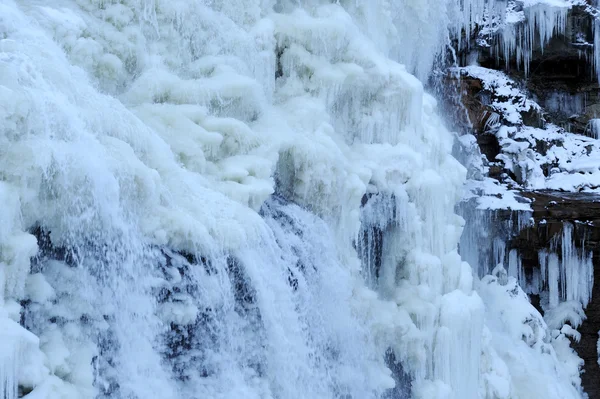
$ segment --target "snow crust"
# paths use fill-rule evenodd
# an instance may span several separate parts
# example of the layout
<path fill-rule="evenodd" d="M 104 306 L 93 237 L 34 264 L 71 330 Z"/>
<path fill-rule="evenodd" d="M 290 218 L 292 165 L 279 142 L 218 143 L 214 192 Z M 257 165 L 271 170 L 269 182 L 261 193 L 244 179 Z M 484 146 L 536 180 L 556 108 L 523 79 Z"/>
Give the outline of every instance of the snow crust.
<path fill-rule="evenodd" d="M 457 245 L 465 221 L 454 213 L 467 172 L 451 154 L 454 139 L 437 114 L 435 100 L 424 91 L 422 83 L 453 31 L 470 30 L 494 2 L 468 1 L 339 2 L 262 0 L 197 2 L 156 0 L 132 1 L 63 0 L 56 2 L 6 0 L 0 4 L 0 189 L 0 263 L 0 397 L 51 398 L 133 397 L 290 398 L 381 397 L 398 383 L 384 357 L 390 350 L 408 375 L 414 398 L 546 398 L 552 391 L 564 398 L 579 397 L 579 364 L 565 338 L 569 331 L 554 336 L 513 280 L 475 279 L 471 267 L 458 256 Z M 384 256 L 377 262 L 365 262 L 355 248 L 365 226 L 380 229 Z M 38 228 L 46 231 L 56 251 L 66 249 L 64 257 L 50 252 L 32 233 Z M 172 334 L 186 337 L 187 351 L 173 344 Z M 389 198 L 361 208 L 362 198 Z M 164 287 L 170 295 L 159 304 L 156 296 Z M 542 31 L 561 19 L 552 17 Z M 192 261 L 177 252 L 191 254 Z"/>

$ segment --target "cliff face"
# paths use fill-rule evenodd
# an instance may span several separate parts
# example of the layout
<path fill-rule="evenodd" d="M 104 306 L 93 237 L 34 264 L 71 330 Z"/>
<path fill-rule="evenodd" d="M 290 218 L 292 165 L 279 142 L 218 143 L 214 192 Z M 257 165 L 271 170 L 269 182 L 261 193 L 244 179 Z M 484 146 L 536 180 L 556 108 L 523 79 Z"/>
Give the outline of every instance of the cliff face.
<path fill-rule="evenodd" d="M 588 5 L 575 5 L 568 11 L 563 30 L 554 31 L 548 42 L 542 46 L 538 43 L 533 50 L 526 76 L 522 66 L 495 51 L 479 51 L 479 62 L 482 66 L 494 69 L 502 68 L 510 76 L 521 82 L 529 93 L 544 109 L 546 118 L 550 122 L 558 125 L 570 132 L 589 135 L 594 128 L 589 122 L 600 115 L 597 72 L 595 63 L 594 32 L 596 10 Z"/>
<path fill-rule="evenodd" d="M 573 341 L 573 346 L 583 361 L 582 385 L 590 398 L 600 398 L 600 368 L 598 362 L 598 354 L 597 345 L 600 326 L 600 195 L 593 193 L 535 192 L 524 192 L 523 195 L 533 200 L 532 204 L 534 221 L 532 225 L 522 230 L 510 240 L 509 247 L 517 250 L 521 257 L 523 266 L 527 275 L 534 275 L 540 268 L 539 252 L 549 252 L 563 231 L 566 222 L 575 226 L 572 240 L 580 250 L 591 252 L 593 261 L 593 288 L 591 292 L 591 299 L 585 308 L 586 318 L 577 329 L 580 334 L 580 339 Z M 531 299 L 534 304 L 539 303 L 540 295 L 531 294 Z M 580 267 L 572 263 L 572 267 Z M 538 306 L 540 312 L 545 311 Z M 564 253 L 561 247 L 560 252 Z"/>
<path fill-rule="evenodd" d="M 520 13 L 517 19 L 510 16 L 492 32 L 478 32 L 474 46 L 460 54 L 460 66 L 447 73 L 445 84 L 456 87 L 461 96 L 450 96 L 446 99 L 454 113 L 457 129 L 467 133 L 459 138 L 458 153 L 466 153 L 475 142 L 480 154 L 463 159 L 470 171 L 469 192 L 461 208 L 461 213 L 478 213 L 478 221 L 466 226 L 461 244 L 463 256 L 473 263 L 477 262 L 480 276 L 496 272 L 498 263 L 518 279 L 533 303 L 544 316 L 550 330 L 555 327 L 564 332 L 553 318 L 557 309 L 563 309 L 565 303 L 576 302 L 585 310 L 584 320 L 567 316 L 567 323 L 579 331 L 572 336 L 573 347 L 583 360 L 582 384 L 590 398 L 600 398 L 600 371 L 597 347 L 600 318 L 600 149 L 597 138 L 600 132 L 600 103 L 598 77 L 594 59 L 598 40 L 594 27 L 598 13 L 592 2 L 577 1 L 567 10 L 556 10 L 549 6 L 542 10 L 515 2 L 513 12 Z M 507 50 L 507 31 L 530 33 L 536 29 L 540 31 L 528 42 L 517 37 L 516 42 L 531 49 L 530 54 L 517 54 Z M 557 14 L 555 25 L 541 33 L 540 14 L 548 21 Z"/>

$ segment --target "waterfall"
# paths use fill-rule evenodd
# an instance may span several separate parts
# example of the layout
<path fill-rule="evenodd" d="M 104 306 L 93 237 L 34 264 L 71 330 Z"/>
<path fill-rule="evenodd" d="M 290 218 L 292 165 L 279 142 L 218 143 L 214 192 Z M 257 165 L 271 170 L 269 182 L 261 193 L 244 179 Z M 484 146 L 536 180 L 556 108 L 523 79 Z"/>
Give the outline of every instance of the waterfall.
<path fill-rule="evenodd" d="M 485 265 L 467 264 L 457 251 L 465 220 L 454 213 L 468 172 L 451 154 L 455 136 L 443 123 L 434 98 L 423 89 L 426 79 L 454 37 L 466 31 L 467 46 L 477 22 L 505 13 L 505 2 L 478 0 L 327 1 L 323 0 L 60 0 L 4 0 L 0 5 L 0 293 L 0 399 L 107 398 L 276 398 L 478 398 L 547 397 L 551 393 L 578 398 L 576 379 L 564 364 L 565 354 L 551 345 L 544 323 L 514 280 L 500 282 Z M 563 14 L 538 23 L 545 43 Z M 568 296 L 588 295 L 587 287 Z M 531 384 L 545 387 L 534 393 Z"/>

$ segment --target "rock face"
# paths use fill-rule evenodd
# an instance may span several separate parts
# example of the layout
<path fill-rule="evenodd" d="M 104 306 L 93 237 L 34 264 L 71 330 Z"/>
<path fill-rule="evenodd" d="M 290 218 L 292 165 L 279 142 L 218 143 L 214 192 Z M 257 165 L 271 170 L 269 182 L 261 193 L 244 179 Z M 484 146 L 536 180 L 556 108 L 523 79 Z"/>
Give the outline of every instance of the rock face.
<path fill-rule="evenodd" d="M 547 40 L 535 39 L 527 68 L 510 54 L 501 51 L 501 26 L 497 32 L 477 41 L 477 47 L 461 54 L 462 67 L 451 69 L 444 82 L 459 92 L 460 96 L 449 96 L 445 99 L 452 109 L 456 129 L 473 135 L 483 159 L 466 166 L 482 170 L 485 177 L 471 181 L 469 202 L 478 197 L 479 208 L 490 208 L 491 238 L 504 234 L 501 259 L 507 259 L 512 250 L 519 255 L 518 267 L 522 286 L 529 292 L 531 301 L 542 314 L 548 307 L 548 285 L 536 282 L 541 273 L 542 254 L 554 251 L 560 262 L 565 252 L 559 239 L 567 226 L 573 226 L 569 233 L 574 248 L 584 254 L 591 253 L 593 261 L 593 287 L 590 300 L 585 309 L 587 319 L 577 328 L 582 338 L 573 342 L 573 347 L 583 360 L 582 385 L 590 398 L 600 398 L 600 370 L 597 346 L 600 328 L 600 191 L 600 147 L 597 138 L 600 132 L 600 89 L 594 58 L 594 26 L 598 13 L 590 2 L 574 1 L 562 28 L 555 28 Z M 524 227 L 498 227 L 498 223 L 515 219 L 519 212 L 532 221 Z M 478 66 L 467 66 L 467 59 L 477 59 Z M 498 251 L 490 245 L 487 249 L 489 254 Z M 559 284 L 560 295 L 564 295 L 565 287 Z M 524 18 L 519 24 L 534 23 Z M 512 2 L 519 12 L 519 2 Z"/>
<path fill-rule="evenodd" d="M 578 330 L 581 334 L 581 338 L 579 342 L 575 342 L 573 346 L 584 362 L 583 372 L 581 377 L 583 386 L 585 391 L 589 396 L 589 398 L 600 398 L 600 367 L 598 363 L 597 343 L 598 339 L 598 331 L 600 331 L 600 269 L 597 260 L 595 264 L 594 287 L 592 293 L 592 301 L 586 309 L 586 314 L 587 318 Z"/>
<path fill-rule="evenodd" d="M 593 60 L 594 50 L 594 21 L 596 10 L 588 5 L 575 5 L 568 13 L 564 32 L 556 32 L 544 46 L 534 47 L 527 76 L 525 74 L 522 66 L 510 59 L 506 60 L 503 54 L 497 51 L 478 51 L 478 64 L 491 69 L 502 69 L 510 76 L 523 83 L 525 88 L 544 109 L 546 119 L 570 132 L 581 134 L 591 134 L 590 120 L 600 117 L 600 99 L 598 95 L 598 84 L 597 75 Z"/>
<path fill-rule="evenodd" d="M 560 234 L 565 222 L 570 222 L 576 226 L 573 239 L 577 243 L 583 241 L 586 249 L 591 250 L 593 254 L 594 274 L 592 298 L 585 311 L 587 318 L 578 329 L 582 339 L 573 342 L 573 346 L 584 362 L 582 377 L 582 383 L 586 392 L 590 398 L 600 398 L 600 367 L 598 363 L 598 356 L 597 345 L 600 328 L 600 195 L 584 193 L 538 192 L 523 192 L 525 196 L 533 200 L 532 204 L 534 225 L 521 231 L 519 235 L 510 242 L 510 247 L 518 250 L 521 255 L 524 268 L 531 270 L 539 267 L 538 254 L 540 250 L 548 249 L 551 245 L 551 241 Z"/>

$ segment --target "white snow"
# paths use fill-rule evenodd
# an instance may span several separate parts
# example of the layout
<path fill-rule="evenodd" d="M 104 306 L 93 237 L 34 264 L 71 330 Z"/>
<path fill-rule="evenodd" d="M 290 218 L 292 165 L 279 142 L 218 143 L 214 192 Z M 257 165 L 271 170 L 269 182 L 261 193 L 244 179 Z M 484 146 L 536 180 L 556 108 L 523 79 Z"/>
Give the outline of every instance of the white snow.
<path fill-rule="evenodd" d="M 580 393 L 575 387 L 580 385 L 579 370 L 582 362 L 571 348 L 569 340 L 562 333 L 551 338 L 549 327 L 541 316 L 531 304 L 515 278 L 509 277 L 507 285 L 500 285 L 494 276 L 486 276 L 480 281 L 479 291 L 486 306 L 487 324 L 492 332 L 488 338 L 498 359 L 485 359 L 489 372 L 483 375 L 486 382 L 481 397 L 497 397 L 508 398 L 525 396 L 534 397 L 580 397 Z M 553 367 L 559 358 L 563 367 Z M 509 375 L 509 384 L 504 383 Z"/>

